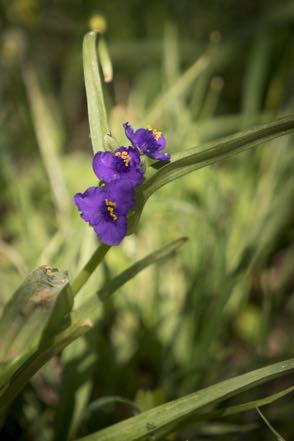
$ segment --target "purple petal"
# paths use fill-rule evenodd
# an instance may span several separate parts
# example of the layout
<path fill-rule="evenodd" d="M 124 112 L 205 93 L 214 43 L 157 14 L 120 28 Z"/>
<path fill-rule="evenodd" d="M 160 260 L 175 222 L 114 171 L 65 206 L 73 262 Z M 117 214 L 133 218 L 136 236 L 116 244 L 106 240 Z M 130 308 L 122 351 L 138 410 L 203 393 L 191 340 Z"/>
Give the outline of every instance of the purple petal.
<path fill-rule="evenodd" d="M 152 153 L 152 156 L 150 155 L 152 158 L 157 160 L 164 161 L 169 161 L 171 157 L 171 155 L 167 153 L 163 153 L 159 151 L 156 151 Z"/>
<path fill-rule="evenodd" d="M 106 192 L 106 196 L 110 201 L 115 201 L 117 205 L 116 210 L 118 212 L 121 214 L 126 214 L 134 206 L 135 202 L 135 192 L 133 184 L 127 180 L 116 180 L 118 181 L 113 181 L 108 184 L 105 188 Z"/>
<path fill-rule="evenodd" d="M 117 220 L 112 222 L 101 221 L 97 224 L 93 226 L 94 229 L 97 234 L 102 242 L 108 245 L 118 245 L 120 243 L 127 233 L 127 229 L 128 225 L 126 216 L 119 216 Z"/>
<path fill-rule="evenodd" d="M 135 186 L 141 184 L 143 177 L 143 171 L 140 164 L 140 153 L 135 147 L 124 147 L 122 146 L 115 150 L 115 152 L 97 152 L 93 159 L 93 169 L 98 178 L 108 183 L 115 180 L 122 179 L 129 179 Z M 122 157 L 116 153 L 126 152 L 129 157 L 127 164 Z"/>
<path fill-rule="evenodd" d="M 134 131 L 131 125 L 127 122 L 123 124 L 124 130 L 125 128 L 125 133 L 129 140 L 135 145 L 133 142 Z"/>
<path fill-rule="evenodd" d="M 166 146 L 166 140 L 164 136 L 162 135 L 158 138 L 157 142 L 159 150 L 161 150 L 165 148 Z"/>
<path fill-rule="evenodd" d="M 104 202 L 104 190 L 99 187 L 90 187 L 83 193 L 77 193 L 73 199 L 79 211 L 81 212 L 80 215 L 83 219 L 91 224 L 95 224 L 95 223 L 99 222 L 100 215 L 100 211 L 99 209 Z"/>
<path fill-rule="evenodd" d="M 115 156 L 115 167 L 119 175 L 119 179 L 126 179 L 130 181 L 135 186 L 141 184 L 143 177 L 143 170 L 141 166 L 140 154 L 137 148 L 133 147 L 121 147 L 115 150 L 114 154 L 126 152 L 129 157 L 129 159 L 127 163 L 123 160 L 121 156 Z"/>
<path fill-rule="evenodd" d="M 134 145 L 145 153 L 151 146 L 152 149 L 152 147 L 156 148 L 156 145 L 153 134 L 150 130 L 142 128 L 141 128 L 136 131 L 134 135 L 133 134 Z"/>
<path fill-rule="evenodd" d="M 114 154 L 110 152 L 98 152 L 94 155 L 92 163 L 93 169 L 95 173 L 98 178 L 105 181 L 106 182 L 110 182 L 111 180 L 118 179 L 119 175 L 116 171 L 114 166 L 114 162 L 115 158 Z"/>
<path fill-rule="evenodd" d="M 156 131 L 148 129 L 142 128 L 135 131 L 133 129 L 128 122 L 124 124 L 125 131 L 127 136 L 135 147 L 140 150 L 146 155 L 154 159 L 161 160 L 165 161 L 170 160 L 170 155 L 166 153 L 160 153 L 160 150 L 163 150 L 166 146 L 166 138 L 162 135 L 156 140 Z"/>

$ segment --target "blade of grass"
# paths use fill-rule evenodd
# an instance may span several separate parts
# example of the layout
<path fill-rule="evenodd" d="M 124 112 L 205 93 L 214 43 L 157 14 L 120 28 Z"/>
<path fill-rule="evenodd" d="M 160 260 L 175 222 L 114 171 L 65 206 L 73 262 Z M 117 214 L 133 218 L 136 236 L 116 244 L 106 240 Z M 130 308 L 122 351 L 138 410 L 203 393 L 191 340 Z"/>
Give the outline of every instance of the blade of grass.
<path fill-rule="evenodd" d="M 243 109 L 244 125 L 246 126 L 251 122 L 255 122 L 257 116 L 262 109 L 262 103 L 267 73 L 267 67 L 269 59 L 271 42 L 270 33 L 263 30 L 258 36 L 254 42 L 254 46 L 251 55 L 247 64 L 247 69 L 245 74 L 243 92 Z"/>
<path fill-rule="evenodd" d="M 84 285 L 87 281 L 93 272 L 101 262 L 104 257 L 111 247 L 107 245 L 103 244 L 101 244 L 93 254 L 89 260 L 84 267 L 71 283 L 71 286 L 74 297 Z"/>
<path fill-rule="evenodd" d="M 160 116 L 166 105 L 173 101 L 178 99 L 178 97 L 183 96 L 188 89 L 193 83 L 195 80 L 203 71 L 208 65 L 210 59 L 208 54 L 204 52 L 204 54 L 200 56 L 184 74 L 180 76 L 177 80 L 155 103 L 152 107 L 152 110 L 146 115 L 145 121 L 149 121 L 152 123 L 157 120 Z"/>
<path fill-rule="evenodd" d="M 277 439 L 279 441 L 286 441 L 285 438 L 284 438 L 276 431 L 268 420 L 263 414 L 257 406 L 256 409 L 258 413 L 269 429 L 274 435 Z"/>
<path fill-rule="evenodd" d="M 93 382 L 93 368 L 97 359 L 97 353 L 91 345 L 86 335 L 84 338 L 80 338 L 71 343 L 62 353 L 62 364 L 63 368 L 62 375 L 62 381 L 60 387 L 60 397 L 55 411 L 54 430 L 54 440 L 61 440 L 65 441 L 69 439 L 73 439 L 82 414 L 89 400 Z"/>
<path fill-rule="evenodd" d="M 231 397 L 241 392 L 290 372 L 294 370 L 294 359 L 290 359 L 229 379 L 206 388 L 194 393 L 144 412 L 137 416 L 132 417 L 124 421 L 85 437 L 79 439 L 79 441 L 115 441 L 119 439 L 121 441 L 142 441 L 152 438 L 154 441 L 167 434 L 175 431 L 178 425 L 182 425 L 184 421 L 190 419 L 192 415 L 206 406 Z"/>
<path fill-rule="evenodd" d="M 88 407 L 85 413 L 85 418 L 89 418 L 90 415 L 100 409 L 106 406 L 108 406 L 112 404 L 120 403 L 125 405 L 132 409 L 134 413 L 140 413 L 141 411 L 139 407 L 132 401 L 123 397 L 117 396 L 105 396 L 96 400 L 91 402 L 91 403 Z"/>
<path fill-rule="evenodd" d="M 32 115 L 32 119 L 42 158 L 49 180 L 58 214 L 62 215 L 65 220 L 68 215 L 69 211 L 69 199 L 61 165 L 59 156 L 62 142 L 59 128 L 55 120 L 52 115 L 50 103 L 47 97 L 42 90 L 36 73 L 33 66 L 28 63 L 23 66 L 22 72 L 27 93 L 29 103 Z"/>

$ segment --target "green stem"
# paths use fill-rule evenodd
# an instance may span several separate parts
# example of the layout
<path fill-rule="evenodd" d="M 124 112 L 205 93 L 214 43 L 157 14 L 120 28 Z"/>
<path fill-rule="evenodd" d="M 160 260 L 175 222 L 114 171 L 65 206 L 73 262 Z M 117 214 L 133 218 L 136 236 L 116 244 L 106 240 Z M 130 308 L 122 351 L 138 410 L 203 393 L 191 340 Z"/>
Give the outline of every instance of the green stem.
<path fill-rule="evenodd" d="M 101 244 L 93 254 L 89 260 L 84 267 L 77 276 L 76 276 L 71 285 L 73 295 L 75 296 L 83 286 L 88 280 L 91 275 L 97 267 L 101 262 L 104 257 L 107 253 L 110 248 L 110 246 L 103 244 Z"/>

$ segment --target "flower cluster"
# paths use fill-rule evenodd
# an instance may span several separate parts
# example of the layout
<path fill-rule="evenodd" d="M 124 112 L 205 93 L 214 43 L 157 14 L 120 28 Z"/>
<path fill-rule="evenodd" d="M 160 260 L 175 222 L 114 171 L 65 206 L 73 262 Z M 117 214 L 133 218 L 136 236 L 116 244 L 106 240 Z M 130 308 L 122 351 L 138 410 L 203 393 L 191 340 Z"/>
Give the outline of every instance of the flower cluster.
<path fill-rule="evenodd" d="M 79 211 L 82 218 L 91 225 L 102 242 L 108 245 L 118 245 L 127 234 L 128 226 L 127 214 L 135 206 L 135 187 L 141 184 L 143 180 L 143 169 L 141 163 L 140 155 L 144 154 L 154 159 L 166 161 L 170 159 L 170 155 L 161 151 L 165 148 L 166 142 L 165 138 L 160 131 L 154 129 L 150 126 L 134 131 L 129 123 L 125 123 L 124 127 L 126 135 L 133 145 L 128 147 L 121 146 L 113 152 L 100 151 L 95 154 L 92 163 L 94 172 L 98 178 L 102 181 L 100 186 L 94 186 L 89 188 L 83 193 L 77 193 L 74 197 L 74 201 Z"/>

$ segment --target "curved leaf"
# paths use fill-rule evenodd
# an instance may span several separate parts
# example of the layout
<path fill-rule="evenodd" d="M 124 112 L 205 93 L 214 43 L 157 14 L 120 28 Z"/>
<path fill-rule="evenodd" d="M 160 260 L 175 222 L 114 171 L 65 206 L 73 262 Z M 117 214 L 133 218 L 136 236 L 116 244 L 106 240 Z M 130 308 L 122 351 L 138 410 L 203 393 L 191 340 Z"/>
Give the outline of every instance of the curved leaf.
<path fill-rule="evenodd" d="M 181 398 L 154 408 L 103 430 L 79 439 L 79 441 L 118 441 L 142 441 L 150 439 L 155 440 L 173 431 L 186 420 L 189 420 L 199 410 L 206 406 L 228 398 L 253 387 L 290 372 L 294 370 L 294 358 L 286 361 L 280 362 L 221 382 Z"/>

